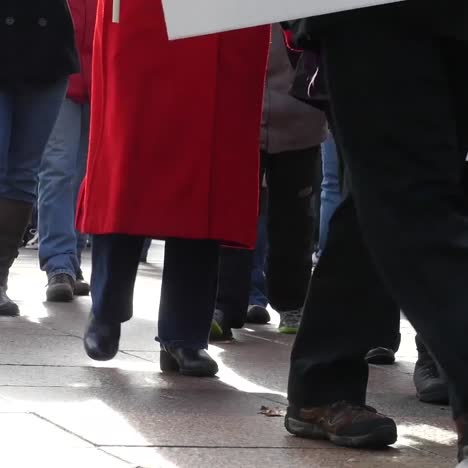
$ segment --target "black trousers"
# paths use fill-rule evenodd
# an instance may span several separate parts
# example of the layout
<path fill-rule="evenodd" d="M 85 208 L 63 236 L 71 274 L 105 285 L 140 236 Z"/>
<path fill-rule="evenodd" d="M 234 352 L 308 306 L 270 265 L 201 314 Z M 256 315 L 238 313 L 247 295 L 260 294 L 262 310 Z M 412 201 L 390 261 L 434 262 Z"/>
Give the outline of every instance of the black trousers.
<path fill-rule="evenodd" d="M 178 239 L 173 238 L 166 240 L 158 325 L 158 341 L 165 345 L 197 349 L 202 349 L 208 347 L 208 337 L 215 304 L 219 247 L 217 241 Z M 93 236 L 91 292 L 93 301 L 92 312 L 97 319 L 106 322 L 124 322 L 130 320 L 133 314 L 133 293 L 140 257 L 145 241 L 144 237 L 114 234 Z"/>
<path fill-rule="evenodd" d="M 295 405 L 312 406 L 345 399 L 357 403 L 365 402 L 368 369 L 364 359 L 372 332 L 388 319 L 384 309 L 377 309 L 374 317 L 363 307 L 345 307 L 345 298 L 356 305 L 356 291 L 350 284 L 364 285 L 363 275 L 376 265 L 379 276 L 442 366 L 449 379 L 454 416 L 468 412 L 468 349 L 466 345 L 468 325 L 468 207 L 462 184 L 468 134 L 468 44 L 462 39 L 450 39 L 450 16 L 444 16 L 439 33 L 438 18 L 424 18 L 420 24 L 408 23 L 405 9 L 411 1 L 390 7 L 371 9 L 357 20 L 343 21 L 336 30 L 329 29 L 323 40 L 323 51 L 337 139 L 350 175 L 351 196 L 337 212 L 331 223 L 330 242 L 312 279 L 302 324 L 293 350 L 288 399 Z M 368 265 L 345 276 L 340 274 L 323 285 L 322 273 L 338 262 L 338 256 L 352 256 L 357 243 L 350 243 L 345 233 L 355 232 L 358 227 L 362 231 L 361 257 Z M 323 294 L 321 315 L 316 313 L 317 294 Z M 458 2 L 460 12 L 465 8 L 464 3 Z M 448 11 L 454 2 L 444 5 Z M 460 24 L 460 17 L 452 20 Z"/>
<path fill-rule="evenodd" d="M 260 204 L 267 210 L 268 236 L 269 246 L 266 264 L 266 271 L 268 298 L 273 308 L 280 312 L 301 308 L 304 302 L 311 274 L 315 232 L 318 225 L 317 212 L 314 208 L 314 199 L 320 195 L 320 147 L 315 147 L 304 150 L 292 151 L 277 154 L 261 153 L 262 174 L 266 174 L 267 186 L 267 200 Z M 233 328 L 243 327 L 248 304 L 253 252 L 234 249 L 222 249 L 220 264 L 217 307 L 229 315 Z"/>

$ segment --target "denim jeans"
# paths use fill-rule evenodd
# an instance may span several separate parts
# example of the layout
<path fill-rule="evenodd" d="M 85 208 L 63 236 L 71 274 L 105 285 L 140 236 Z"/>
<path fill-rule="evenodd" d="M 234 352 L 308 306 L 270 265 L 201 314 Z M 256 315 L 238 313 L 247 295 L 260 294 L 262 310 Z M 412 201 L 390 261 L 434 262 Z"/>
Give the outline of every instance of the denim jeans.
<path fill-rule="evenodd" d="M 39 174 L 38 205 L 39 216 L 38 220 L 39 238 L 39 256 L 41 267 L 47 274 L 49 279 L 58 274 L 65 273 L 74 278 L 80 272 L 81 253 L 86 243 L 86 237 L 75 231 L 75 216 L 77 195 L 86 170 L 89 133 L 90 113 L 88 104 L 79 104 L 67 98 L 62 105 L 59 116 L 46 148 L 41 165 Z"/>
<path fill-rule="evenodd" d="M 264 307 L 268 305 L 266 280 L 265 273 L 265 263 L 268 243 L 267 234 L 267 219 L 266 215 L 260 215 L 258 222 L 258 230 L 257 241 L 253 258 L 253 262 L 251 276 L 251 285 L 249 305 L 258 305 Z"/>
<path fill-rule="evenodd" d="M 43 152 L 55 122 L 66 91 L 68 79 L 64 78 L 53 83 L 41 84 L 26 84 L 0 85 L 0 198 L 16 200 L 34 204 L 37 194 L 37 178 Z"/>
<path fill-rule="evenodd" d="M 320 223 L 319 246 L 319 252 L 323 251 L 327 240 L 330 220 L 336 209 L 342 201 L 342 197 L 339 180 L 339 165 L 337 151 L 335 142 L 331 134 L 328 139 L 322 144 L 323 179 L 321 189 L 321 202 Z"/>

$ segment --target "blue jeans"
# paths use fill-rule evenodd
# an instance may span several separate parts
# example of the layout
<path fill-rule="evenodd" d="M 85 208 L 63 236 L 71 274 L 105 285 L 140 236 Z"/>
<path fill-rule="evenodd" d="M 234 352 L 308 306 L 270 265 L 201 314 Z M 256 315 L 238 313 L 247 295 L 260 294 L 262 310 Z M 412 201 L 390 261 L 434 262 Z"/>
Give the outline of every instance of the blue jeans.
<path fill-rule="evenodd" d="M 333 137 L 331 135 L 322 145 L 323 179 L 321 189 L 321 204 L 320 223 L 319 246 L 319 252 L 322 252 L 327 241 L 330 220 L 336 209 L 342 201 L 342 196 L 339 181 L 339 166 L 336 145 Z"/>
<path fill-rule="evenodd" d="M 55 122 L 66 91 L 67 79 L 64 78 L 53 83 L 41 84 L 19 84 L 8 86 L 0 85 L 0 198 L 16 200 L 34 204 L 37 194 L 37 178 L 43 152 Z"/>
<path fill-rule="evenodd" d="M 41 268 L 46 271 L 49 279 L 58 274 L 65 273 L 74 278 L 80 273 L 81 253 L 86 243 L 86 238 L 75 230 L 75 214 L 77 197 L 86 169 L 89 135 L 90 113 L 88 104 L 80 104 L 66 98 L 62 105 L 57 122 L 47 145 L 41 165 L 39 175 L 38 204 L 39 256 Z"/>
<path fill-rule="evenodd" d="M 254 254 L 251 276 L 251 286 L 249 304 L 252 305 L 258 305 L 264 307 L 268 306 L 267 291 L 265 273 L 265 262 L 268 243 L 267 236 L 267 219 L 266 215 L 260 215 L 258 222 L 258 232 L 257 241 Z"/>

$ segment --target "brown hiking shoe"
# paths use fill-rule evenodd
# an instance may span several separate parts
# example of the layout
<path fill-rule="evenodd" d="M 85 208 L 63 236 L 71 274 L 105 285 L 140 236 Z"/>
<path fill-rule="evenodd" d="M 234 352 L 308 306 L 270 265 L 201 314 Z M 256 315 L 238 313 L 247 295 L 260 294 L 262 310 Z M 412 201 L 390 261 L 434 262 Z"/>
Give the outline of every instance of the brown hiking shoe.
<path fill-rule="evenodd" d="M 326 439 L 337 445 L 358 448 L 382 448 L 395 443 L 397 439 L 397 428 L 395 423 L 392 419 L 380 414 L 373 408 L 366 406 L 356 406 L 343 401 L 326 406 L 311 408 L 301 408 L 289 407 L 285 421 L 287 431 L 297 436 L 314 439 Z"/>

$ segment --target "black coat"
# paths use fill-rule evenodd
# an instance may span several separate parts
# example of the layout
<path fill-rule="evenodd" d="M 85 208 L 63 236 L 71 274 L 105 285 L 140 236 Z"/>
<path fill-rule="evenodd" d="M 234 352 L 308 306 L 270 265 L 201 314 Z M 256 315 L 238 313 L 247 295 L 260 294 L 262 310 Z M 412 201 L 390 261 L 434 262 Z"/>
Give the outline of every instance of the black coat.
<path fill-rule="evenodd" d="M 75 47 L 73 24 L 68 7 L 67 0 L 0 0 L 0 80 L 9 82 L 26 81 L 52 81 L 79 71 L 79 63 Z"/>
<path fill-rule="evenodd" d="M 416 28 L 441 37 L 449 37 L 468 42 L 468 0 L 407 0 L 402 2 L 338 13 L 308 18 L 287 22 L 284 26 L 293 31 L 296 46 L 306 49 L 317 49 L 321 39 L 331 29 L 336 30 L 342 23 L 351 19 L 355 21 L 361 18 L 368 18 L 374 15 L 383 15 L 391 22 L 408 22 Z"/>

